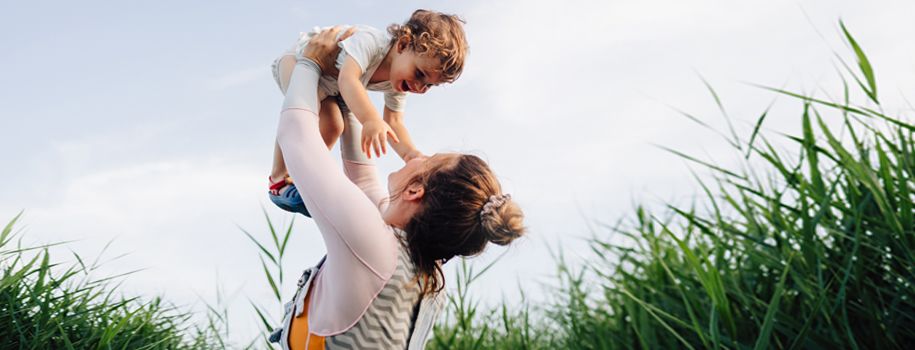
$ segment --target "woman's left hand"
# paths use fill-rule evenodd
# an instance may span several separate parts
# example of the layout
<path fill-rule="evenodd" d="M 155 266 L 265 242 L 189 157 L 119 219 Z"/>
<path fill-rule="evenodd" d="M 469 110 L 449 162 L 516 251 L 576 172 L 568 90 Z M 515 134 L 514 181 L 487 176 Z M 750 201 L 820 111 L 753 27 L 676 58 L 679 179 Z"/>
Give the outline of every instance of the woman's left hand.
<path fill-rule="evenodd" d="M 323 30 L 311 38 L 302 53 L 303 56 L 312 60 L 322 69 L 322 74 L 328 74 L 336 76 L 338 71 L 334 63 L 341 48 L 336 44 L 350 36 L 356 31 L 354 27 L 349 27 L 339 39 L 337 37 L 341 29 L 340 25 L 329 29 Z"/>

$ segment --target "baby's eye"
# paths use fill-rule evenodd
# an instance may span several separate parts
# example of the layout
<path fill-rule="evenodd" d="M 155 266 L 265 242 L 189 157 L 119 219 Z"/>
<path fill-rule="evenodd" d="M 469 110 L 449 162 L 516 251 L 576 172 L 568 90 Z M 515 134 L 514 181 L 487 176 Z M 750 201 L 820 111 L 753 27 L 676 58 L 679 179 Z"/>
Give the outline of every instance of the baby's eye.
<path fill-rule="evenodd" d="M 424 78 L 425 74 L 420 70 L 417 70 L 415 75 L 417 79 L 421 79 Z"/>

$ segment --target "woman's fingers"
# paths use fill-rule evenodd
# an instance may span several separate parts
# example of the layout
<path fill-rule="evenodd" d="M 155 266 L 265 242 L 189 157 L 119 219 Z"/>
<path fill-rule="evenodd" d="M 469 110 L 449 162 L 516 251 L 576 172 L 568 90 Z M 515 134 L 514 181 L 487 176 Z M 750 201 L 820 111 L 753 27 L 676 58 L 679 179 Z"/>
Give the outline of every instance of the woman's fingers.
<path fill-rule="evenodd" d="M 336 42 L 337 35 L 341 29 L 340 25 L 335 27 L 325 30 L 319 32 L 310 39 L 308 44 L 302 52 L 303 56 L 307 57 L 319 65 L 324 73 L 333 73 L 330 71 L 335 69 L 333 63 L 340 49 Z"/>
<path fill-rule="evenodd" d="M 338 38 L 336 33 L 338 33 L 341 27 L 340 26 L 336 26 L 331 29 L 335 35 L 331 38 L 337 38 L 333 43 L 335 48 L 339 48 L 337 44 L 353 35 L 356 31 L 356 27 L 348 27 Z M 339 73 L 339 71 L 333 62 L 337 61 L 336 60 L 336 53 L 334 56 L 329 58 L 331 63 L 328 67 L 325 67 L 322 71 L 326 74 L 333 76 L 337 76 Z"/>
<path fill-rule="evenodd" d="M 356 28 L 354 27 L 349 27 L 337 40 L 338 42 L 346 39 L 353 35 L 356 31 Z"/>
<path fill-rule="evenodd" d="M 382 153 L 382 154 L 386 154 L 386 144 L 387 142 L 386 133 L 382 133 L 381 135 L 380 133 L 380 142 Z"/>
<path fill-rule="evenodd" d="M 333 39 L 336 38 L 338 34 L 341 29 L 341 26 L 334 26 L 328 29 L 320 31 L 312 40 L 316 40 L 323 45 L 331 45 L 335 44 Z"/>

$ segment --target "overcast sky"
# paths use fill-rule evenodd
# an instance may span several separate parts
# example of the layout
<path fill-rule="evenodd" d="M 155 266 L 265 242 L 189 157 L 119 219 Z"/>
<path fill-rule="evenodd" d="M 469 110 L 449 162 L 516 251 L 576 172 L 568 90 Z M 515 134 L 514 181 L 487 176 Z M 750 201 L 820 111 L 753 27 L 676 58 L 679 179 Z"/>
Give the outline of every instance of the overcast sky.
<path fill-rule="evenodd" d="M 745 82 L 819 93 L 838 90 L 834 51 L 852 62 L 837 26 L 842 17 L 871 58 L 888 111 L 909 114 L 901 97 L 915 88 L 915 1 L 674 1 L 552 1 L 372 2 L 240 1 L 204 2 L 164 1 L 2 2 L 0 11 L 0 155 L 4 169 L 0 178 L 0 222 L 25 209 L 24 240 L 33 244 L 74 240 L 56 258 L 71 261 L 67 249 L 92 258 L 111 240 L 107 259 L 126 253 L 100 271 L 110 274 L 145 268 L 123 281 L 125 294 L 160 295 L 178 304 L 199 306 L 199 299 L 214 301 L 217 284 L 229 295 L 235 340 L 249 340 L 259 329 L 247 300 L 273 306 L 255 249 L 237 226 L 265 239 L 267 233 L 261 206 L 278 222 L 292 218 L 269 203 L 265 191 L 281 97 L 270 75 L 269 63 L 293 42 L 298 33 L 317 25 L 366 24 L 381 28 L 406 19 L 415 8 L 430 8 L 463 16 L 471 49 L 465 72 L 457 82 L 408 99 L 407 124 L 416 143 L 426 152 L 463 151 L 484 156 L 525 212 L 529 232 L 475 288 L 474 293 L 490 303 L 519 297 L 518 285 L 526 287 L 530 297 L 543 298 L 539 284 L 550 281 L 555 268 L 549 246 L 573 260 L 589 255 L 584 239 L 595 222 L 610 222 L 630 214 L 635 203 L 687 202 L 698 190 L 684 161 L 652 145 L 659 144 L 729 164 L 736 158 L 722 141 L 670 109 L 682 109 L 719 128 L 725 128 L 721 114 L 699 78 L 703 76 L 716 88 L 742 136 L 775 96 Z M 311 221 L 298 218 L 285 273 L 294 276 L 325 253 Z M 782 97 L 765 124 L 767 129 L 789 132 L 798 129 L 799 106 Z M 401 164 L 393 153 L 380 161 L 379 170 L 386 174 Z M 494 248 L 475 261 L 482 265 L 505 250 Z M 289 295 L 296 278 L 290 278 L 282 289 Z"/>

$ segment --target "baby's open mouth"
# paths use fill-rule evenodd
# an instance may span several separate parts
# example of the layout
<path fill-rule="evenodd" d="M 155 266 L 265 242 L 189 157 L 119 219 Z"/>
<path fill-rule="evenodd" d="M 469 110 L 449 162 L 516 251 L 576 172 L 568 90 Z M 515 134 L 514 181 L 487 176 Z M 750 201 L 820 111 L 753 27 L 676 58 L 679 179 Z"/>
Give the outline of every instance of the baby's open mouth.
<path fill-rule="evenodd" d="M 405 92 L 410 90 L 408 85 L 406 81 L 404 79 L 401 84 L 401 91 L 403 91 Z"/>

